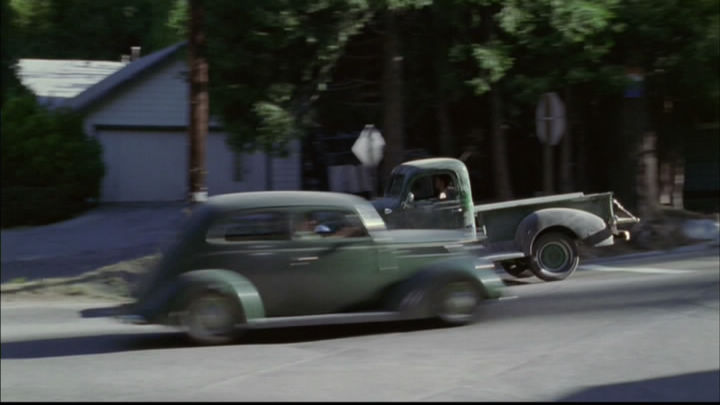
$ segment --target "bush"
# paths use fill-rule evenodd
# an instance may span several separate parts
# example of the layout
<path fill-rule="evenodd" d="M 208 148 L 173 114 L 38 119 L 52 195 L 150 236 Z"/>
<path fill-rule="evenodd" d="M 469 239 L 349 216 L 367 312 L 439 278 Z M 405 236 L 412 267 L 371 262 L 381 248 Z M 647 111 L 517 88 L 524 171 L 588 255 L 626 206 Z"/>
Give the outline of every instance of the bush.
<path fill-rule="evenodd" d="M 101 147 L 97 140 L 88 137 L 83 133 L 82 119 L 78 114 L 68 111 L 49 111 L 38 105 L 33 96 L 24 95 L 10 99 L 5 103 L 0 120 L 2 127 L 1 143 L 2 161 L 2 227 L 21 225 L 32 225 L 52 222 L 68 218 L 88 208 L 99 197 L 101 182 L 105 172 L 101 154 Z"/>

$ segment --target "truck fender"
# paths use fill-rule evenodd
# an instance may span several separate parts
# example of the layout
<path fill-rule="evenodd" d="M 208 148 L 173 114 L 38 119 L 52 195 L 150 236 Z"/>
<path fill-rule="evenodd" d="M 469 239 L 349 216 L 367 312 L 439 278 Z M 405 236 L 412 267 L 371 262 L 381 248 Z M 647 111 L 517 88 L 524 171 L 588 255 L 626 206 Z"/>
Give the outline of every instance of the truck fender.
<path fill-rule="evenodd" d="M 257 289 L 250 280 L 235 272 L 223 269 L 203 269 L 188 272 L 179 276 L 177 282 L 178 301 L 174 302 L 176 308 L 186 303 L 182 301 L 188 298 L 188 295 L 194 293 L 199 289 L 208 290 L 213 290 L 225 294 L 229 297 L 233 297 L 241 308 L 245 321 L 265 317 L 265 312 L 263 303 L 260 295 Z"/>
<path fill-rule="evenodd" d="M 403 313 L 406 318 L 420 318 L 433 316 L 431 295 L 434 289 L 450 281 L 459 279 L 471 281 L 478 289 L 482 297 L 486 299 L 499 297 L 502 281 L 492 270 L 488 269 L 484 260 L 480 259 L 474 261 L 466 260 L 450 259 L 446 261 L 437 262 L 420 271 L 408 279 L 392 286 L 384 293 L 386 308 Z"/>
<path fill-rule="evenodd" d="M 605 246 L 613 243 L 612 232 L 607 223 L 597 215 L 581 210 L 570 208 L 548 208 L 536 211 L 525 217 L 518 226 L 515 236 L 515 243 L 527 256 L 531 256 L 533 244 L 539 234 L 550 228 L 557 227 L 569 230 L 582 242 L 591 246 Z"/>

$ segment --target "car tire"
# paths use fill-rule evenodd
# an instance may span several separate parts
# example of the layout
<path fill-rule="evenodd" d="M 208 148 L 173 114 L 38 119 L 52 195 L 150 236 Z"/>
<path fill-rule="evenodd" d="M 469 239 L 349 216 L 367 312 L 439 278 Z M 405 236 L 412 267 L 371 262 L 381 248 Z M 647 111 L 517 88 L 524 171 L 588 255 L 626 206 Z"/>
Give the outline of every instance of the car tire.
<path fill-rule="evenodd" d="M 182 317 L 182 325 L 189 338 L 198 344 L 209 345 L 230 343 L 239 337 L 240 333 L 237 326 L 242 320 L 241 309 L 236 301 L 232 300 L 229 296 L 216 292 L 208 291 L 192 295 L 188 301 Z"/>
<path fill-rule="evenodd" d="M 443 324 L 452 326 L 468 324 L 474 320 L 483 298 L 481 293 L 478 288 L 471 280 L 463 279 L 457 279 L 443 283 L 433 294 L 433 313 Z"/>
<path fill-rule="evenodd" d="M 575 239 L 562 232 L 551 231 L 540 235 L 533 244 L 530 262 L 530 268 L 535 276 L 545 281 L 558 281 L 563 280 L 570 276 L 577 269 L 579 262 L 579 257 Z"/>
<path fill-rule="evenodd" d="M 532 277 L 534 274 L 530 268 L 527 262 L 523 260 L 509 260 L 501 262 L 501 264 L 505 272 L 512 276 L 516 278 L 525 278 Z"/>

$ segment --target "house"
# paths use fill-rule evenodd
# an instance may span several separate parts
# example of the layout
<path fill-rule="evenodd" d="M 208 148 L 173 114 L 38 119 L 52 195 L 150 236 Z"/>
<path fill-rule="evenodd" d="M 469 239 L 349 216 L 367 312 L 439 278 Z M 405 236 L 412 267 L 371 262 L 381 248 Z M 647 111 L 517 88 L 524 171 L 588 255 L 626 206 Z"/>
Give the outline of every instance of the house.
<path fill-rule="evenodd" d="M 65 65 L 66 69 L 61 71 L 48 66 L 42 68 L 56 76 L 76 77 L 64 81 L 65 90 L 43 88 L 40 82 L 45 79 L 45 87 L 50 87 L 49 74 L 33 73 L 28 68 L 33 63 L 19 61 L 19 78 L 38 95 L 39 99 L 54 107 L 67 107 L 83 113 L 85 133 L 97 139 L 102 146 L 106 172 L 101 189 L 101 202 L 146 202 L 179 201 L 187 199 L 188 193 L 189 136 L 189 85 L 186 79 L 189 70 L 184 52 L 185 43 L 181 42 L 129 62 L 91 62 Z M 288 190 L 301 189 L 301 149 L 299 141 L 292 144 L 287 158 L 271 158 L 262 153 L 240 154 L 233 151 L 226 143 L 226 133 L 217 119 L 211 117 L 205 146 L 206 152 L 205 166 L 208 195 L 269 189 Z M 74 85 L 75 92 L 66 89 L 71 81 Z"/>

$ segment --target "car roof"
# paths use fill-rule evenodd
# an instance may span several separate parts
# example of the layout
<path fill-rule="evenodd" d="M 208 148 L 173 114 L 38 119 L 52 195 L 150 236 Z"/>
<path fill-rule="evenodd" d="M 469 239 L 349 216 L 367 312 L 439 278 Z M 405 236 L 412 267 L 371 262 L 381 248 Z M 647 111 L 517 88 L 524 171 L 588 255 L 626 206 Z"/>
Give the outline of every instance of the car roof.
<path fill-rule="evenodd" d="M 463 170 L 465 167 L 464 163 L 458 159 L 446 157 L 436 157 L 434 158 L 430 158 L 420 159 L 404 162 L 400 165 L 407 167 L 409 166 L 417 168 L 428 169 L 440 169 Z"/>
<path fill-rule="evenodd" d="M 205 204 L 214 210 L 225 211 L 230 210 L 263 207 L 261 208 L 280 207 L 305 206 L 316 206 L 353 207 L 359 204 L 370 204 L 367 200 L 359 196 L 351 194 L 337 192 L 319 191 L 304 191 L 294 190 L 292 191 L 262 191 L 231 193 L 212 196 L 208 198 Z"/>

